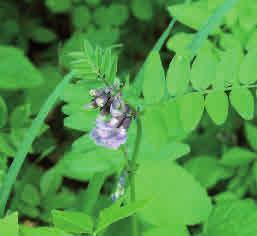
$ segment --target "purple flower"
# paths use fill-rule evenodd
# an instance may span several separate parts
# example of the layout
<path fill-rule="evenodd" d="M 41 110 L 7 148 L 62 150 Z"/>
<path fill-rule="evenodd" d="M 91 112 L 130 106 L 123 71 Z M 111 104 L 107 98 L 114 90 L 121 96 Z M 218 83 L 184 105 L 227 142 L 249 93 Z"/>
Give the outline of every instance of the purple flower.
<path fill-rule="evenodd" d="M 118 149 L 121 145 L 125 143 L 127 139 L 127 133 L 126 129 L 121 126 L 119 126 L 120 121 L 118 119 L 114 118 L 113 117 L 110 121 L 106 121 L 105 122 L 104 117 L 101 116 L 96 119 L 96 127 L 92 130 L 91 134 L 91 138 L 94 140 L 97 145 L 105 147 L 112 149 Z"/>

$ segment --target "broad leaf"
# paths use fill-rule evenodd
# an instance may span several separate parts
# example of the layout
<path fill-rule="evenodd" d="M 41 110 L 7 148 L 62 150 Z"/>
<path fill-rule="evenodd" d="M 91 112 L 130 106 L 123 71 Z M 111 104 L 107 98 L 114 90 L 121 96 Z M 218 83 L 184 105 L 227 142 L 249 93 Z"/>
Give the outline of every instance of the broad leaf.
<path fill-rule="evenodd" d="M 214 209 L 212 213 L 204 227 L 204 232 L 209 236 L 231 236 L 229 235 L 238 236 L 246 236 L 255 235 L 257 231 L 257 227 L 256 223 L 257 217 L 257 209 L 256 205 L 253 201 L 249 200 L 245 200 L 243 201 L 224 201 L 218 204 Z"/>
<path fill-rule="evenodd" d="M 0 71 L 2 78 L 0 81 L 0 88 L 5 89 L 20 89 L 38 87 L 43 81 L 42 75 L 40 73 L 25 56 L 22 51 L 16 48 L 11 47 L 7 46 L 0 46 L 0 58 L 2 59 L 0 65 Z"/>
<path fill-rule="evenodd" d="M 7 236 L 19 236 L 18 221 L 18 213 L 14 213 L 12 214 L 7 216 L 3 219 L 0 219 L 0 235 Z"/>
<path fill-rule="evenodd" d="M 51 227 L 21 227 L 20 230 L 20 235 L 18 236 L 72 236 L 72 235 L 57 228 Z"/>
<path fill-rule="evenodd" d="M 138 199 L 145 199 L 149 198 L 153 199 L 144 209 L 140 210 L 140 214 L 148 221 L 153 224 L 169 225 L 172 219 L 173 224 L 184 225 L 190 224 L 191 225 L 197 224 L 206 220 L 211 210 L 211 202 L 205 191 L 196 180 L 181 167 L 171 161 L 156 161 L 145 161 L 141 163 L 136 176 L 136 195 Z"/>
<path fill-rule="evenodd" d="M 83 233 L 92 233 L 93 231 L 93 227 L 94 223 L 92 218 L 89 216 L 81 212 L 63 211 L 58 211 L 54 210 L 53 212 L 52 210 L 53 221 L 54 225 L 59 228 L 67 232 L 72 233 L 78 233 L 76 234 Z"/>
<path fill-rule="evenodd" d="M 98 221 L 95 232 L 97 233 L 108 227 L 110 225 L 120 220 L 128 217 L 132 215 L 140 209 L 144 207 L 150 201 L 137 201 L 121 207 L 117 204 L 115 204 L 112 206 L 101 211 L 99 216 Z"/>
<path fill-rule="evenodd" d="M 168 226 L 164 227 L 155 228 L 150 230 L 143 233 L 142 236 L 163 236 L 174 235 L 181 236 L 189 236 L 189 233 L 186 227 L 182 225 L 171 225 L 169 224 Z"/>
<path fill-rule="evenodd" d="M 217 159 L 213 156 L 197 156 L 199 157 L 194 157 L 185 163 L 184 167 L 200 182 L 203 187 L 209 188 L 215 186 L 215 184 L 219 181 L 227 178 L 232 176 L 234 172 L 232 170 L 221 165 Z"/>

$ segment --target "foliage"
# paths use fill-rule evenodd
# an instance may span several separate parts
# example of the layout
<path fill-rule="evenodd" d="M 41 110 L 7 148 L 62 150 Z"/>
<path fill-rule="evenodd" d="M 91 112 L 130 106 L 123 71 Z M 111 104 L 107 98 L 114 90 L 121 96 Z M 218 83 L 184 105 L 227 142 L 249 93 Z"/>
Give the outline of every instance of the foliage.
<path fill-rule="evenodd" d="M 126 235 L 138 236 L 171 235 L 227 236 L 231 235 L 250 236 L 256 234 L 257 162 L 257 123 L 256 119 L 257 55 L 257 8 L 254 0 L 198 0 L 194 1 L 152 0 L 111 1 L 97 0 L 43 0 L 37 1 L 23 0 L 18 3 L 14 1 L 0 3 L 0 14 L 2 34 L 0 41 L 0 151 L 0 214 L 5 213 L 0 220 L 0 235 L 19 236 Z M 100 112 L 103 117 L 104 107 L 96 101 L 106 95 L 110 96 L 105 105 L 110 109 L 105 118 L 112 122 L 113 104 L 113 99 L 119 95 L 131 111 L 131 125 L 127 129 L 127 142 L 116 151 L 96 145 L 91 134 Z M 151 48 L 160 32 L 164 32 L 155 47 Z M 108 88 L 110 93 L 91 95 Z M 173 19 L 167 27 L 168 18 Z M 62 79 L 67 71 L 71 72 Z"/>

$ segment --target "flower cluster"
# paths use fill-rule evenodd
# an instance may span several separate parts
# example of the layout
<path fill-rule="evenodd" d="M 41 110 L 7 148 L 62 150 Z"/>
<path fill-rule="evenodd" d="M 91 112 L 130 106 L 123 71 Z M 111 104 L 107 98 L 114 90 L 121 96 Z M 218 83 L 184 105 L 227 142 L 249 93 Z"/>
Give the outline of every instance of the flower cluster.
<path fill-rule="evenodd" d="M 121 145 L 125 143 L 127 139 L 127 131 L 131 123 L 132 119 L 132 111 L 128 105 L 122 100 L 122 96 L 120 92 L 115 95 L 112 88 L 107 87 L 102 89 L 94 90 L 90 90 L 90 95 L 92 96 L 92 100 L 90 104 L 86 105 L 86 108 L 100 108 L 100 114 L 96 121 L 96 126 L 91 133 L 91 137 L 97 145 L 106 147 L 112 149 L 118 149 Z"/>

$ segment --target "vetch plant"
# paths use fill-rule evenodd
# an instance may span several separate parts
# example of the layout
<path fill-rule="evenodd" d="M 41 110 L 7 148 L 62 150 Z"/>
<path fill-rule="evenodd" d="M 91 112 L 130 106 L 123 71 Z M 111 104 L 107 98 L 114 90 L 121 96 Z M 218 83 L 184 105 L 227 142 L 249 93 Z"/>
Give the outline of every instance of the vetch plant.
<path fill-rule="evenodd" d="M 90 235 L 94 236 L 125 235 L 139 236 L 168 235 L 188 236 L 193 235 L 237 235 L 244 236 L 255 235 L 257 229 L 255 225 L 248 223 L 256 220 L 256 203 L 252 200 L 257 196 L 256 185 L 256 170 L 257 130 L 254 124 L 244 120 L 252 120 L 255 116 L 253 91 L 256 87 L 256 52 L 254 40 L 250 40 L 257 24 L 250 24 L 239 0 L 226 0 L 213 3 L 209 1 L 196 1 L 173 5 L 169 9 L 173 19 L 156 44 L 134 79 L 118 72 L 118 60 L 120 46 L 102 47 L 85 40 L 80 50 L 68 54 L 71 58 L 70 72 L 51 94 L 28 130 L 1 186 L 0 197 L 0 215 L 4 216 L 13 185 L 15 194 L 11 206 L 45 222 L 51 222 L 53 226 L 30 228 L 22 226 L 18 228 L 18 215 L 13 213 L 0 220 L 0 235 L 3 227 L 16 236 L 19 230 L 22 235 L 29 236 L 34 234 L 47 235 Z M 65 149 L 62 158 L 43 174 L 39 174 L 41 168 L 27 168 L 27 174 L 14 183 L 45 119 L 59 98 L 63 101 L 62 111 L 65 115 L 64 126 L 74 131 L 70 147 Z M 177 33 L 171 37 L 167 43 L 168 48 L 174 53 L 166 74 L 160 52 L 177 20 L 198 33 Z M 69 179 L 81 185 L 73 194 L 62 185 Z M 3 100 L 1 104 L 2 126 L 6 125 L 6 108 Z M 55 11 L 65 11 L 57 5 L 52 5 L 48 1 L 48 7 Z M 245 140 L 236 140 L 235 135 L 240 130 Z M 148 18 L 147 14 L 139 17 L 144 20 Z M 29 178 L 31 173 L 38 181 Z M 244 30 L 249 37 L 242 37 Z M 187 155 L 190 151 L 188 142 L 191 146 L 191 156 Z M 176 159 L 185 156 L 177 164 Z M 139 2 L 133 1 L 134 9 Z M 194 18 L 195 11 L 200 17 Z M 223 125 L 228 119 L 229 125 Z M 215 127 L 212 122 L 220 126 Z"/>

